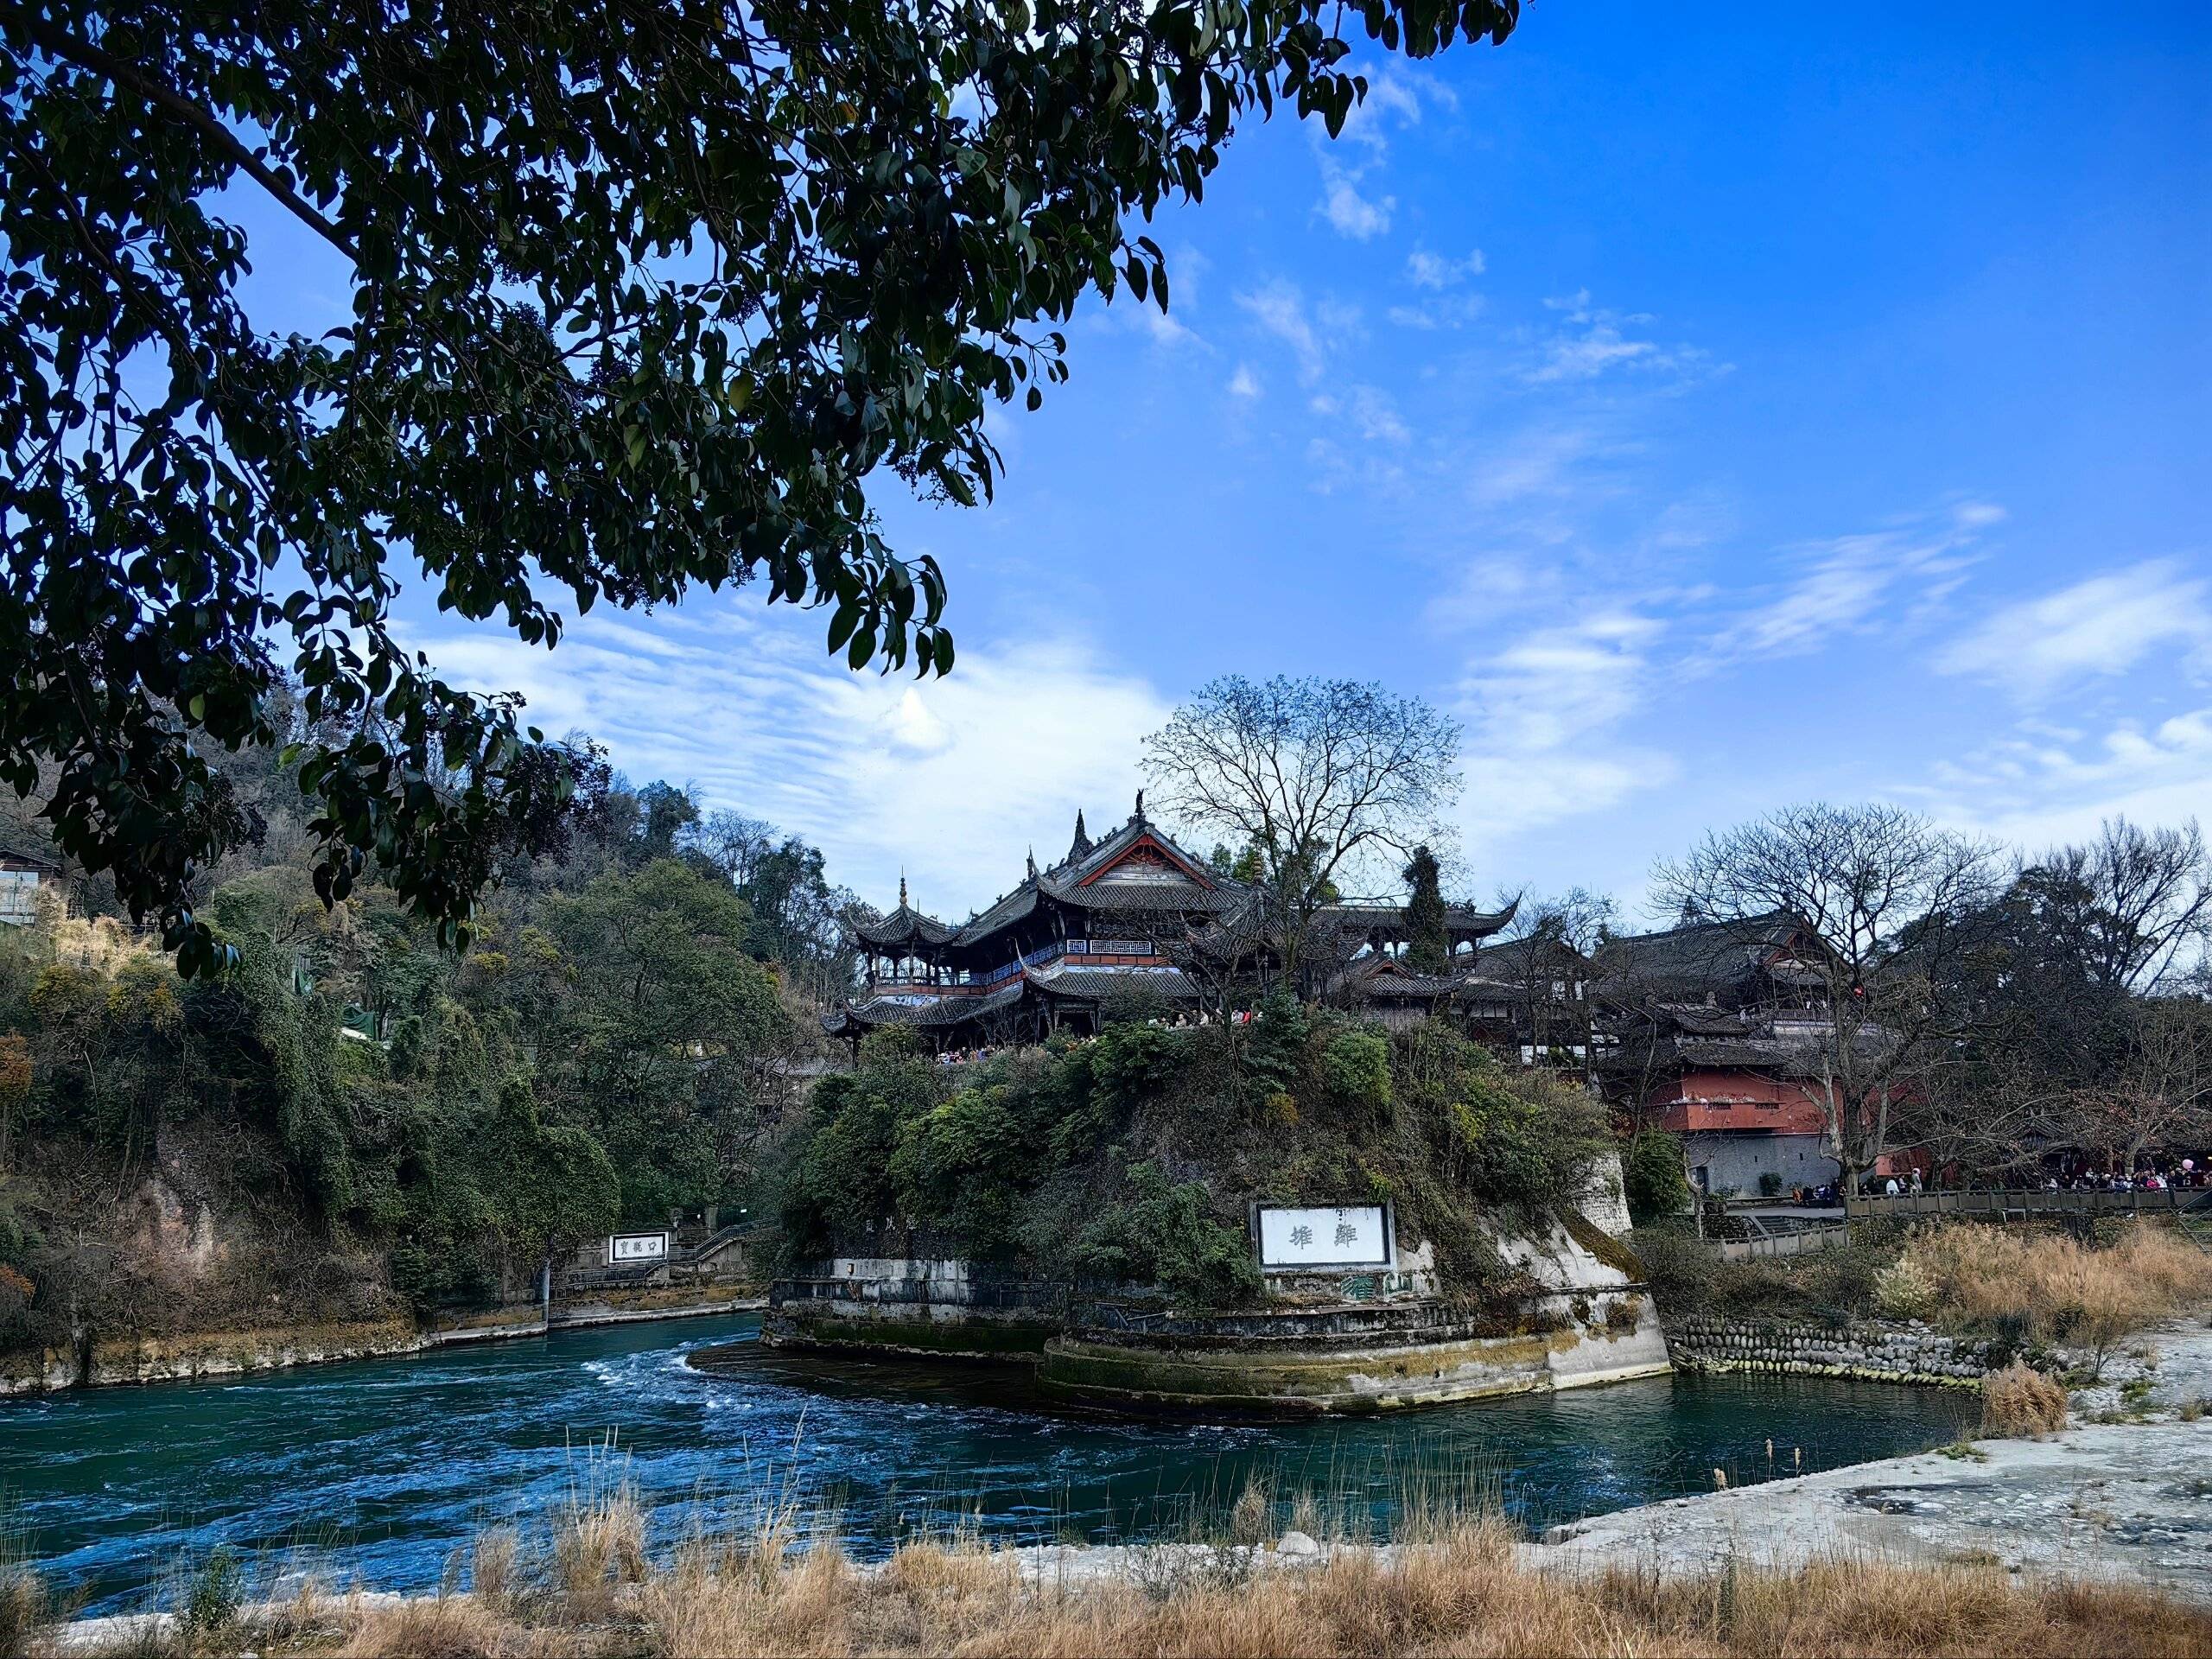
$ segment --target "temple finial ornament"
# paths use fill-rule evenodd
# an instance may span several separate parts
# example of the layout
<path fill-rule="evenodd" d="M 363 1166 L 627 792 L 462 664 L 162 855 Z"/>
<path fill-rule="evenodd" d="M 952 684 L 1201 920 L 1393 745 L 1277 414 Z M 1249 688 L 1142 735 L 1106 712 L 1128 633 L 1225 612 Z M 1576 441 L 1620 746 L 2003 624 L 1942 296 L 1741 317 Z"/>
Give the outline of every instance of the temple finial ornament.
<path fill-rule="evenodd" d="M 1028 850 L 1027 861 L 1027 872 L 1028 879 L 1034 880 L 1039 874 L 1035 861 L 1033 845 Z"/>
<path fill-rule="evenodd" d="M 1139 822 L 1143 822 L 1145 818 L 1144 791 L 1142 788 L 1139 788 L 1136 792 L 1135 811 L 1135 818 Z"/>
<path fill-rule="evenodd" d="M 902 869 L 899 883 L 899 906 L 902 909 L 906 907 L 908 900 L 907 880 Z"/>
<path fill-rule="evenodd" d="M 1072 861 L 1084 856 L 1091 850 L 1092 843 L 1087 833 L 1083 811 L 1079 807 L 1076 817 L 1074 834 L 1067 861 Z"/>

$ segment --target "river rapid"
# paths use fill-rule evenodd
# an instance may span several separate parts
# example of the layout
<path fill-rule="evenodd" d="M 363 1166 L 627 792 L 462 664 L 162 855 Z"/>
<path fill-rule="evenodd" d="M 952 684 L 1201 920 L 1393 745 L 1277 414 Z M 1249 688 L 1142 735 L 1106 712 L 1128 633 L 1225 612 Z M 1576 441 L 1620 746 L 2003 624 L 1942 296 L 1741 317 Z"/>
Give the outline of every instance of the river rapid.
<path fill-rule="evenodd" d="M 1494 1491 L 1531 1528 L 1711 1488 L 1717 1468 L 1736 1484 L 1923 1450 L 1955 1440 L 1976 1407 L 1971 1394 L 1822 1379 L 1675 1376 L 1338 1422 L 1211 1423 L 1125 1420 L 1052 1411 L 1014 1371 L 836 1361 L 777 1353 L 759 1345 L 754 1315 L 588 1330 L 219 1382 L 107 1389 L 0 1402 L 0 1523 L 84 1613 L 132 1611 L 169 1600 L 193 1564 L 219 1543 L 241 1552 L 264 1593 L 305 1568 L 330 1584 L 418 1591 L 450 1580 L 475 1533 L 499 1522 L 534 1529 L 573 1494 L 619 1480 L 636 1490 L 663 1548 L 694 1529 L 747 1528 L 774 1504 L 840 1530 L 857 1554 L 879 1553 L 914 1533 L 963 1525 L 995 1541 L 1124 1541 L 1178 1531 L 1223 1510 L 1251 1480 L 1266 1481 L 1282 1504 L 1309 1493 L 1334 1522 L 1384 1536 L 1407 1494 Z"/>

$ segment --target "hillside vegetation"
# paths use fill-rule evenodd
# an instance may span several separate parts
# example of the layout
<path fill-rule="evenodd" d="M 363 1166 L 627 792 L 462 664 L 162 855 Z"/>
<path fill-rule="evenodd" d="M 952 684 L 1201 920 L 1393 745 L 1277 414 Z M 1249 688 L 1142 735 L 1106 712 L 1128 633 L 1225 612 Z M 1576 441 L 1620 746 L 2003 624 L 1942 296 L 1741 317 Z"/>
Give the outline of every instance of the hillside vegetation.
<path fill-rule="evenodd" d="M 964 1255 L 1056 1278 L 1154 1283 L 1200 1305 L 1231 1305 L 1257 1292 L 1244 1214 L 1252 1198 L 1305 1204 L 1395 1202 L 1402 1244 L 1432 1243 L 1446 1284 L 1468 1295 L 1510 1287 L 1487 1223 L 1526 1227 L 1573 1204 L 1609 1145 L 1602 1109 L 1580 1091 L 1537 1074 L 1510 1071 L 1442 1023 L 1428 1022 L 1400 1035 L 1276 998 L 1249 1024 L 1173 1029 L 1134 1020 L 1109 1024 L 1095 1040 L 1057 1043 L 952 1072 L 918 1054 L 901 1032 L 870 1039 L 857 1071 L 822 1080 L 783 1170 L 783 1217 L 795 1256 L 845 1249 Z"/>
<path fill-rule="evenodd" d="M 844 971 L 819 854 L 725 813 L 703 821 L 688 796 L 661 785 L 632 790 L 579 743 L 587 779 L 544 855 L 513 857 L 464 955 L 444 949 L 372 874 L 331 909 L 314 897 L 296 784 L 277 769 L 241 780 L 264 830 L 261 842 L 213 874 L 201 911 L 238 957 L 230 972 L 184 981 L 150 942 L 111 914 L 112 899 L 96 878 L 73 883 L 78 915 L 0 931 L 0 1352 L 61 1344 L 77 1337 L 354 1319 L 480 1303 L 530 1282 L 547 1250 L 626 1222 L 663 1224 L 675 1207 L 747 1203 L 760 1154 L 792 1099 L 785 1066 L 817 1039 L 804 989 Z M 35 844 L 39 824 L 22 817 L 0 829 L 13 845 Z"/>

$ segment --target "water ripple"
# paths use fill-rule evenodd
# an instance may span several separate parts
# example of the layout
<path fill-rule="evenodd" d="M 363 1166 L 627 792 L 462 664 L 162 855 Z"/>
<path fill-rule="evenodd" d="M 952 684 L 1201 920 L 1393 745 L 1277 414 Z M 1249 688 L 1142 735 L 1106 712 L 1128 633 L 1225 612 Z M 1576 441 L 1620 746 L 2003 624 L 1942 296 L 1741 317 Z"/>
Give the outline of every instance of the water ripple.
<path fill-rule="evenodd" d="M 741 1527 L 777 1501 L 836 1504 L 857 1548 L 885 1548 L 911 1529 L 978 1521 L 988 1535 L 1024 1540 L 1142 1535 L 1265 1478 L 1284 1497 L 1303 1489 L 1382 1523 L 1410 1482 L 1492 1482 L 1532 1523 L 1700 1489 L 1719 1466 L 1735 1481 L 1765 1478 L 1770 1435 L 1786 1473 L 1791 1448 L 1802 1447 L 1807 1470 L 1937 1445 L 1956 1434 L 1966 1407 L 1948 1394 L 1811 1380 L 1664 1378 L 1566 1396 L 1539 1395 L 1340 1425 L 1159 1422 L 1070 1414 L 1034 1398 L 1014 1373 L 803 1360 L 757 1347 L 750 1317 L 601 1329 L 224 1382 L 114 1389 L 0 1404 L 0 1491 L 60 1587 L 94 1612 L 130 1611 L 155 1599 L 182 1560 L 224 1541 L 251 1554 L 265 1584 L 296 1570 L 304 1554 L 333 1580 L 427 1588 L 476 1530 L 498 1519 L 538 1522 L 571 1492 L 611 1473 L 635 1486 L 664 1544 L 690 1526 Z M 710 1372 L 690 1363 L 708 1346 L 721 1347 Z"/>

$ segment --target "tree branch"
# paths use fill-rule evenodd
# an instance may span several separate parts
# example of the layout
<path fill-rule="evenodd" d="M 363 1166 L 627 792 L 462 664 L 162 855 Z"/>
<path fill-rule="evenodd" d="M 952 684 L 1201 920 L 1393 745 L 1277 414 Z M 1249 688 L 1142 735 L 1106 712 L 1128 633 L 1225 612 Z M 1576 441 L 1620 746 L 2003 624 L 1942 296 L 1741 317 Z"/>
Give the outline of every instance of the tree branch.
<path fill-rule="evenodd" d="M 132 91 L 190 125 L 303 223 L 358 264 L 359 252 L 338 227 L 248 149 L 219 119 L 192 101 L 93 44 L 77 40 L 16 4 L 4 3 L 0 10 L 11 31 L 18 31 L 50 55 L 110 80 L 118 89 Z"/>

